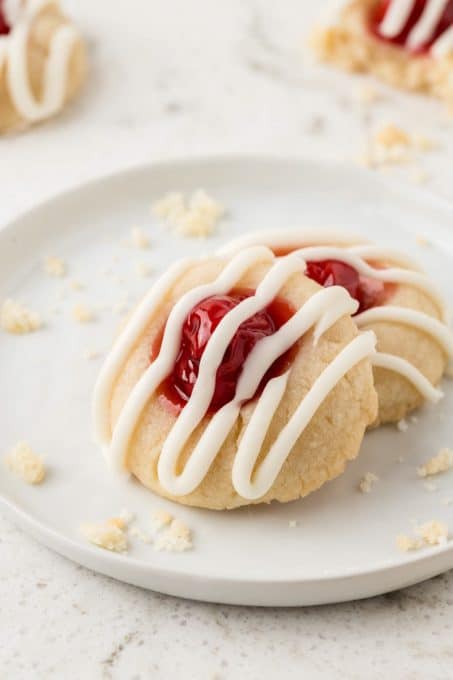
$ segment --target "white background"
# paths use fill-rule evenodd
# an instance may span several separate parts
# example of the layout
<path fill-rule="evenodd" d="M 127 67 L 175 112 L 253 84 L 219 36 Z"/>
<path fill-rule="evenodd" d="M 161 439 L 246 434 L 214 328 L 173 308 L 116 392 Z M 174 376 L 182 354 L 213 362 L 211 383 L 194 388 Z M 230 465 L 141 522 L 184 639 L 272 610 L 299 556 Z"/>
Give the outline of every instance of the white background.
<path fill-rule="evenodd" d="M 359 103 L 363 81 L 314 66 L 303 44 L 317 11 L 314 2 L 293 0 L 278 3 L 267 0 L 130 0 L 126 2 L 76 0 L 68 4 L 89 42 L 92 74 L 82 97 L 65 115 L 24 135 L 0 140 L 0 224 L 46 197 L 86 179 L 124 167 L 161 158 L 229 152 L 259 151 L 356 161 L 373 129 L 381 122 L 392 121 L 437 140 L 438 149 L 416 159 L 417 164 L 389 170 L 402 181 L 413 182 L 414 168 L 423 168 L 428 177 L 427 188 L 447 198 L 452 198 L 452 123 L 441 104 L 383 90 L 384 99 L 370 108 Z M 117 583 L 76 566 L 41 547 L 0 517 L 0 678 L 219 678 L 312 678 L 349 677 L 445 678 L 451 676 L 453 653 L 452 631 L 453 579 L 449 574 L 408 590 L 361 603 L 293 610 L 265 610 L 208 605 L 179 601 Z"/>

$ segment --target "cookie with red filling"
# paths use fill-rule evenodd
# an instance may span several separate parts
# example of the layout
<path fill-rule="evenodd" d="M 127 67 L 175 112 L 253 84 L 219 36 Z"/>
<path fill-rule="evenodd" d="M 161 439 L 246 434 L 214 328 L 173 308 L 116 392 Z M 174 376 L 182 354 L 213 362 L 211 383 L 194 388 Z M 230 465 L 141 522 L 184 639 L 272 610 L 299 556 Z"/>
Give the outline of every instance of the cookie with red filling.
<path fill-rule="evenodd" d="M 347 0 L 332 17 L 330 21 L 315 30 L 312 39 L 312 45 L 320 59 L 352 72 L 369 72 L 393 86 L 435 96 L 453 104 L 453 82 L 451 76 L 453 65 L 453 0 L 446 0 L 440 3 L 436 0 Z"/>

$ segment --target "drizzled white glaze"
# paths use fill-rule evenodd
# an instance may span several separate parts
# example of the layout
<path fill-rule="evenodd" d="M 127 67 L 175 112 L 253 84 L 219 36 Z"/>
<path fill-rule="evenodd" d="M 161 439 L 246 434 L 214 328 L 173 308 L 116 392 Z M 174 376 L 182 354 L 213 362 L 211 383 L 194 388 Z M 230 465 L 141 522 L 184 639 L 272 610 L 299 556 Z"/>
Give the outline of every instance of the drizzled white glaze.
<path fill-rule="evenodd" d="M 30 122 L 35 122 L 43 119 L 57 112 L 63 104 L 66 90 L 67 71 L 70 57 L 78 34 L 74 27 L 66 24 L 57 29 L 51 39 L 48 58 L 44 68 L 42 96 L 38 102 L 31 88 L 28 70 L 28 44 L 31 28 L 37 15 L 49 4 L 56 4 L 55 0 L 27 0 L 21 11 L 16 14 L 16 20 L 10 33 L 2 38 L 0 42 L 0 69 L 6 69 L 6 80 L 9 94 L 14 107 L 23 119 Z"/>
<path fill-rule="evenodd" d="M 277 259 L 268 248 L 256 246 L 239 253 L 229 261 L 222 258 L 223 270 L 213 282 L 196 287 L 181 297 L 172 309 L 167 320 L 159 355 L 143 374 L 129 394 L 110 437 L 108 415 L 113 384 L 133 344 L 160 300 L 178 276 L 178 266 L 183 272 L 188 263 L 179 264 L 173 273 L 160 280 L 136 312 L 117 343 L 100 377 L 95 391 L 94 408 L 96 432 L 100 443 L 109 446 L 109 456 L 114 468 L 124 471 L 128 445 L 148 401 L 173 368 L 179 349 L 183 324 L 192 308 L 207 297 L 229 293 L 250 268 L 261 262 L 271 265 L 254 294 L 241 302 L 225 315 L 210 338 L 201 359 L 198 377 L 190 399 L 175 422 L 163 446 L 158 463 L 158 477 L 162 486 L 175 496 L 191 493 L 204 478 L 238 416 L 243 403 L 253 397 L 263 377 L 272 364 L 312 328 L 314 343 L 340 318 L 356 311 L 357 305 L 342 287 L 334 287 L 318 291 L 276 332 L 258 342 L 247 358 L 237 385 L 235 397 L 211 417 L 182 471 L 178 471 L 177 465 L 182 451 L 192 433 L 206 415 L 214 392 L 216 374 L 228 346 L 242 322 L 270 304 L 290 277 L 306 268 L 304 261 L 296 254 Z M 246 429 L 234 463 L 232 481 L 237 492 L 246 499 L 254 499 L 264 495 L 272 485 L 295 443 L 327 395 L 350 369 L 363 359 L 374 354 L 375 335 L 368 331 L 350 342 L 318 378 L 274 443 L 254 479 L 251 478 L 263 440 L 284 393 L 291 371 L 269 381 L 255 407 L 250 425 Z"/>
<path fill-rule="evenodd" d="M 408 35 L 406 43 L 407 47 L 412 50 L 417 50 L 425 44 L 431 42 L 435 31 L 450 0 L 428 0 L 420 17 Z M 379 27 L 380 34 L 386 38 L 394 38 L 402 32 L 408 21 L 415 4 L 415 0 L 393 0 L 390 5 Z M 453 52 L 453 27 L 449 27 L 435 42 L 431 48 L 431 53 L 436 57 L 441 57 Z"/>
<path fill-rule="evenodd" d="M 391 305 L 383 305 L 367 310 L 354 318 L 360 329 L 372 323 L 383 321 L 407 324 L 422 331 L 436 340 L 449 359 L 453 359 L 453 333 L 446 325 L 447 313 L 443 299 L 437 288 L 412 260 L 397 251 L 369 244 L 357 244 L 358 237 L 341 235 L 331 231 L 315 230 L 306 232 L 301 230 L 277 230 L 252 233 L 231 242 L 222 248 L 220 252 L 224 254 L 232 254 L 252 244 L 263 243 L 272 248 L 293 248 L 296 253 L 306 261 L 320 261 L 328 259 L 335 259 L 350 265 L 360 273 L 368 277 L 390 283 L 398 283 L 413 286 L 426 293 L 438 307 L 442 322 L 420 311 Z M 410 381 L 425 398 L 431 401 L 437 401 L 443 394 L 435 389 L 422 373 L 414 366 L 402 358 L 378 352 L 372 359 L 372 363 L 398 373 Z M 382 269 L 371 266 L 368 261 L 398 263 L 411 270 L 394 266 Z M 317 242 L 336 245 L 320 245 L 297 248 L 301 243 L 312 244 Z"/>

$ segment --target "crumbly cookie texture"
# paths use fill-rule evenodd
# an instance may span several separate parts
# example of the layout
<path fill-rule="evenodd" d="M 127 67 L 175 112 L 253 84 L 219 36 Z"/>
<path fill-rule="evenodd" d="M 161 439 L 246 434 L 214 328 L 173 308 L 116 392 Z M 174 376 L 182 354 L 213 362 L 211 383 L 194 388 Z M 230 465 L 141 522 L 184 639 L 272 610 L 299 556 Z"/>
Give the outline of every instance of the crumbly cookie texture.
<path fill-rule="evenodd" d="M 182 193 L 172 192 L 165 195 L 153 204 L 152 213 L 168 227 L 185 236 L 194 237 L 206 237 L 212 234 L 225 211 L 223 206 L 201 189 L 196 191 L 186 199 Z"/>
<path fill-rule="evenodd" d="M 426 477 L 439 474 L 450 470 L 453 466 L 453 450 L 448 448 L 443 448 L 438 453 L 438 454 L 417 468 L 417 473 L 419 477 Z"/>
<path fill-rule="evenodd" d="M 44 263 L 44 270 L 47 275 L 51 277 L 58 278 L 63 278 L 66 274 L 67 269 L 65 261 L 61 258 L 54 256 L 48 256 Z"/>
<path fill-rule="evenodd" d="M 377 475 L 371 472 L 367 472 L 361 480 L 359 484 L 359 488 L 362 493 L 370 493 L 374 485 L 379 479 Z"/>
<path fill-rule="evenodd" d="M 11 299 L 6 299 L 3 303 L 0 309 L 0 326 L 7 332 L 14 334 L 25 334 L 33 332 L 37 330 L 42 326 L 42 322 L 40 316 L 36 313 L 30 310 L 22 304 Z"/>
<path fill-rule="evenodd" d="M 393 86 L 418 92 L 430 94 L 447 101 L 449 106 L 453 106 L 453 83 L 451 77 L 453 62 L 452 56 L 436 59 L 430 56 L 413 58 L 407 50 L 384 42 L 374 37 L 367 29 L 369 13 L 376 0 L 349 0 L 339 11 L 329 25 L 317 28 L 311 37 L 311 46 L 320 59 L 350 72 L 369 72 Z"/>
<path fill-rule="evenodd" d="M 357 456 L 365 429 L 375 418 L 377 405 L 370 363 L 363 360 L 341 380 L 324 401 L 297 442 L 272 487 L 264 497 L 253 502 L 288 501 L 307 495 L 343 472 L 347 462 Z M 128 468 L 143 484 L 158 494 L 184 504 L 221 510 L 246 505 L 250 502 L 237 494 L 232 483 L 232 468 L 239 441 L 250 421 L 256 402 L 252 401 L 244 405 L 239 416 L 204 479 L 195 491 L 182 497 L 172 497 L 158 482 L 157 465 L 162 445 L 175 421 L 175 415 L 168 410 L 154 394 L 147 403 L 129 446 L 127 457 Z M 264 443 L 262 455 L 266 452 L 288 421 L 313 383 L 324 369 L 358 333 L 351 318 L 344 317 L 320 338 L 317 345 L 313 345 L 311 333 L 307 333 L 294 358 L 285 396 L 277 410 Z M 222 262 L 214 258 L 196 264 L 182 275 L 162 304 L 149 320 L 148 326 L 137 342 L 118 377 L 110 402 L 110 414 L 112 426 L 116 423 L 127 397 L 149 363 L 149 349 L 166 322 L 169 312 L 182 295 L 196 286 L 213 281 L 223 268 Z M 320 288 L 316 283 L 298 274 L 290 278 L 281 291 L 281 296 L 297 309 Z M 269 264 L 261 263 L 252 267 L 237 284 L 238 288 L 256 289 L 269 268 Z M 182 460 L 186 461 L 209 421 L 209 415 L 201 421 L 196 434 L 182 453 Z"/>
<path fill-rule="evenodd" d="M 97 546 L 110 551 L 122 553 L 127 551 L 128 547 L 128 542 L 127 535 L 124 530 L 124 526 L 119 525 L 123 523 L 114 520 L 99 524 L 85 524 L 81 526 L 80 530 L 85 539 Z"/>
<path fill-rule="evenodd" d="M 428 546 L 445 545 L 448 539 L 449 531 L 447 523 L 436 520 L 432 520 L 415 527 L 414 532 L 416 536 L 399 535 L 396 540 L 398 548 L 404 552 L 415 550 Z"/>
<path fill-rule="evenodd" d="M 37 454 L 33 450 L 27 442 L 19 442 L 5 458 L 5 462 L 8 468 L 28 484 L 34 485 L 39 484 L 45 479 L 46 473 L 46 469 L 42 458 Z"/>

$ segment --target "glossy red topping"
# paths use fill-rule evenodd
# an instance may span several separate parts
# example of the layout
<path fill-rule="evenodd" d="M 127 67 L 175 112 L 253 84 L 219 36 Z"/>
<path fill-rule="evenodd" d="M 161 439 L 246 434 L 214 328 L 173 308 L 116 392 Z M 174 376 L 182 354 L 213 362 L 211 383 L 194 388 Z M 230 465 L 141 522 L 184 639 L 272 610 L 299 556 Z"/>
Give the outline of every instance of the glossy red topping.
<path fill-rule="evenodd" d="M 189 400 L 198 376 L 200 361 L 209 339 L 224 316 L 243 300 L 252 295 L 253 291 L 232 291 L 229 295 L 214 296 L 206 299 L 193 308 L 184 324 L 179 354 L 172 373 L 160 387 L 161 396 L 174 413 L 179 412 Z M 246 359 L 259 340 L 274 333 L 294 314 L 294 309 L 282 299 L 277 298 L 270 305 L 241 324 L 229 345 L 217 372 L 215 390 L 210 406 L 210 412 L 216 411 L 234 398 L 236 387 Z M 286 370 L 291 360 L 289 351 L 274 363 L 265 376 L 260 387 L 262 388 L 270 378 L 280 374 Z M 151 352 L 151 361 L 157 356 L 160 346 L 161 338 Z"/>
<path fill-rule="evenodd" d="M 386 295 L 385 292 L 385 284 L 381 281 L 364 276 L 360 274 L 351 266 L 345 263 L 335 260 L 325 260 L 318 262 L 307 262 L 306 276 L 317 282 L 324 287 L 336 285 L 343 286 L 353 298 L 359 302 L 359 308 L 356 313 L 362 312 L 372 307 L 382 304 Z"/>
<path fill-rule="evenodd" d="M 420 19 L 428 0 L 415 0 L 412 11 L 404 28 L 397 37 L 389 38 L 381 35 L 379 27 L 387 12 L 392 0 L 381 0 L 371 14 L 370 29 L 375 36 L 386 42 L 401 46 L 406 46 L 408 37 L 411 31 Z M 453 0 L 450 0 L 447 4 L 440 20 L 430 40 L 417 49 L 412 51 L 415 54 L 423 54 L 427 52 L 433 44 L 453 23 Z"/>
<path fill-rule="evenodd" d="M 4 0 L 0 0 L 0 36 L 9 34 L 11 28 L 8 23 L 5 15 L 4 6 Z"/>

